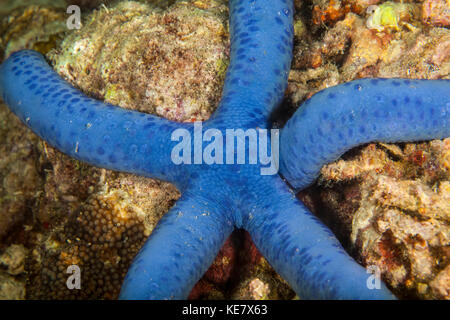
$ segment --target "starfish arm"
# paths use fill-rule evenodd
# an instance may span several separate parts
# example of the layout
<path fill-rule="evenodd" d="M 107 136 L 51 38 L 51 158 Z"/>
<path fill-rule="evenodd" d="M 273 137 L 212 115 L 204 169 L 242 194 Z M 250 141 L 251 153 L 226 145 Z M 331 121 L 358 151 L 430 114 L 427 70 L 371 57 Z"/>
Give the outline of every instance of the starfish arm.
<path fill-rule="evenodd" d="M 301 299 L 396 299 L 381 281 L 379 289 L 369 289 L 372 279 L 370 274 L 347 254 L 330 230 L 319 221 L 288 189 L 281 179 L 273 179 L 270 195 L 259 204 L 263 214 L 252 218 L 245 227 L 249 231 L 256 246 L 274 268 L 293 288 Z"/>
<path fill-rule="evenodd" d="M 248 0 L 233 0 L 229 2 L 230 10 L 230 19 L 231 51 L 230 64 L 227 71 L 221 102 L 218 109 L 212 117 L 231 122 L 235 127 L 241 126 L 244 119 L 248 123 L 247 117 L 254 119 L 253 125 L 257 125 L 266 120 L 273 108 L 282 100 L 287 84 L 287 80 L 292 56 L 293 34 L 293 1 L 267 0 L 260 1 Z"/>
<path fill-rule="evenodd" d="M 301 189 L 306 187 L 316 179 L 322 166 L 337 159 L 346 151 L 355 146 L 372 141 L 389 142 L 403 142 L 445 138 L 450 136 L 450 80 L 368 79 L 362 79 L 329 88 L 318 93 L 304 103 L 282 130 L 280 141 L 280 172 L 291 184 L 294 188 Z"/>
<path fill-rule="evenodd" d="M 92 99 L 70 85 L 59 77 L 46 62 L 43 56 L 35 51 L 25 50 L 15 53 L 0 66 L 0 93 L 3 99 L 20 120 L 42 138 L 58 149 L 72 157 L 99 167 L 129 172 L 175 182 L 182 174 L 183 166 L 178 166 L 171 161 L 171 134 L 175 129 L 183 127 L 189 128 L 189 124 L 181 124 L 139 112 L 127 110 Z"/>
<path fill-rule="evenodd" d="M 186 191 L 175 205 L 161 220 L 135 258 L 124 280 L 119 298 L 124 299 L 186 299 L 192 288 L 212 263 L 224 242 L 234 228 L 231 219 L 227 219 L 223 211 L 214 200 L 210 200 L 205 197 Z"/>

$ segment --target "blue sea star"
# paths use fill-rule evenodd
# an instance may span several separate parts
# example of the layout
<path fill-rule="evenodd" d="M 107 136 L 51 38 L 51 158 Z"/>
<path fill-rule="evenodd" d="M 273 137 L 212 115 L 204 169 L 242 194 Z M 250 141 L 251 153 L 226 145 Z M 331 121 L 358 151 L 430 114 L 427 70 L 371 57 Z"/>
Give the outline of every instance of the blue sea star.
<path fill-rule="evenodd" d="M 225 240 L 235 227 L 248 230 L 257 247 L 275 269 L 302 298 L 349 299 L 395 299 L 385 285 L 375 291 L 368 288 L 366 270 L 354 261 L 343 249 L 332 233 L 296 198 L 294 193 L 278 175 L 260 175 L 261 164 L 205 164 L 177 165 L 171 159 L 171 152 L 178 143 L 171 139 L 173 131 L 182 128 L 194 136 L 194 124 L 177 123 L 150 115 L 126 110 L 89 98 L 62 80 L 48 65 L 42 55 L 30 50 L 15 52 L 0 66 L 0 94 L 12 111 L 29 127 L 46 141 L 68 155 L 96 166 L 133 173 L 172 182 L 182 193 L 181 199 L 161 220 L 133 262 L 123 283 L 120 299 L 181 299 L 187 297 L 191 289 L 211 264 Z M 351 82 L 322 91 L 306 102 L 287 123 L 281 134 L 280 171 L 296 189 L 304 188 L 316 178 L 322 165 L 337 158 L 351 147 L 369 141 L 407 141 L 450 137 L 450 86 L 448 81 L 366 79 Z M 269 116 L 282 99 L 286 87 L 293 47 L 293 0 L 230 0 L 231 59 L 219 108 L 208 121 L 203 122 L 203 132 L 214 128 L 225 135 L 226 129 L 270 128 Z M 235 157 L 233 152 L 225 154 Z"/>

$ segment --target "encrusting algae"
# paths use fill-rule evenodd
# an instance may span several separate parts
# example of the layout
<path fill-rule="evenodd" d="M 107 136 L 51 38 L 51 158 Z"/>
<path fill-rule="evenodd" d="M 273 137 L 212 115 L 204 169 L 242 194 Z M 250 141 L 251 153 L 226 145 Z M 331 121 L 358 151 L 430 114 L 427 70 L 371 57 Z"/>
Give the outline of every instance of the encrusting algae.
<path fill-rule="evenodd" d="M 126 1 L 107 9 L 101 8 L 87 18 L 82 29 L 68 35 L 60 47 L 49 54 L 55 69 L 70 82 L 90 95 L 125 108 L 151 113 L 177 121 L 191 121 L 207 119 L 219 102 L 221 89 L 225 75 L 228 57 L 226 40 L 228 36 L 227 26 L 226 5 L 221 5 L 208 9 L 199 8 L 198 3 L 180 2 L 164 10 L 133 1 Z"/>

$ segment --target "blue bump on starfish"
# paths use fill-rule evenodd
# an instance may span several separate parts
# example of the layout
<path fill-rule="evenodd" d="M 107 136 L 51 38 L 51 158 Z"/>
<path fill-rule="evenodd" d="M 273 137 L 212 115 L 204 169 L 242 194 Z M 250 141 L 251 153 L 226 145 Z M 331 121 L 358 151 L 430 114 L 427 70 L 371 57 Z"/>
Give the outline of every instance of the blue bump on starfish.
<path fill-rule="evenodd" d="M 3 99 L 20 119 L 42 138 L 66 154 L 96 166 L 128 172 L 169 181 L 176 185 L 182 193 L 181 199 L 161 220 L 133 262 L 123 283 L 120 299 L 183 299 L 211 264 L 225 240 L 235 227 L 244 228 L 249 231 L 257 247 L 275 269 L 302 298 L 349 299 L 391 299 L 395 298 L 385 286 L 370 291 L 367 286 L 368 274 L 343 249 L 332 233 L 301 203 L 278 175 L 260 176 L 260 165 L 241 164 L 229 165 L 175 165 L 171 160 L 171 151 L 177 143 L 171 140 L 171 133 L 179 127 L 193 132 L 193 124 L 177 123 L 150 115 L 126 110 L 89 98 L 62 80 L 47 64 L 43 56 L 34 51 L 24 50 L 13 54 L 0 66 L 0 93 Z M 287 123 L 281 134 L 281 173 L 297 188 L 304 188 L 316 178 L 321 165 L 333 160 L 353 146 L 374 140 L 394 142 L 449 137 L 450 83 L 446 81 L 365 79 L 351 82 L 322 91 L 306 102 Z M 270 128 L 269 115 L 281 101 L 286 87 L 293 45 L 293 0 L 230 0 L 231 59 L 219 108 L 209 120 L 203 123 L 203 129 L 214 128 L 223 132 L 228 129 Z"/>

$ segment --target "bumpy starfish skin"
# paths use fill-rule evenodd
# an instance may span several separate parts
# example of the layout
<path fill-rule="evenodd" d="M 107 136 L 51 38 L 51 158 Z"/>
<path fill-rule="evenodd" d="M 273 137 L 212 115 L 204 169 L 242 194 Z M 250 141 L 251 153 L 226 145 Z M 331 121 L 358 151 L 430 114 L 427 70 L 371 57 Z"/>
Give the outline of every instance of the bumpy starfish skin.
<path fill-rule="evenodd" d="M 305 102 L 301 109 L 288 121 L 282 132 L 281 142 L 280 171 L 294 188 L 303 189 L 313 182 L 317 177 L 321 168 L 326 164 L 336 160 L 351 146 L 355 146 L 372 141 L 395 142 L 414 141 L 445 138 L 450 136 L 450 80 L 371 79 L 362 79 L 336 86 L 320 92 Z"/>
<path fill-rule="evenodd" d="M 186 298 L 192 288 L 211 264 L 225 240 L 235 227 L 247 228 L 258 248 L 271 264 L 302 298 L 361 299 L 391 299 L 395 298 L 383 284 L 380 289 L 370 290 L 367 285 L 369 274 L 346 253 L 331 232 L 307 210 L 278 175 L 260 175 L 260 164 L 208 164 L 175 165 L 171 159 L 171 151 L 178 142 L 170 140 L 174 129 L 183 128 L 193 135 L 194 125 L 178 123 L 105 104 L 89 98 L 63 81 L 46 63 L 41 55 L 32 51 L 21 51 L 12 55 L 0 66 L 0 92 L 4 100 L 21 120 L 41 137 L 66 154 L 100 167 L 129 172 L 170 181 L 180 189 L 182 196 L 175 206 L 163 217 L 135 259 L 124 281 L 120 296 L 124 299 L 151 299 Z M 281 140 L 283 173 L 298 187 L 304 187 L 316 177 L 322 162 L 331 160 L 353 145 L 376 139 L 393 141 L 448 137 L 449 104 L 449 83 L 442 81 L 401 81 L 363 80 L 326 90 L 308 101 L 308 106 L 299 110 L 283 131 Z M 212 127 L 225 134 L 225 129 L 269 128 L 269 114 L 282 100 L 292 56 L 293 28 L 293 2 L 286 0 L 230 0 L 231 60 L 220 105 L 217 112 L 203 124 L 203 132 Z M 397 106 L 402 114 L 394 114 Z M 416 106 L 409 112 L 408 105 Z"/>

